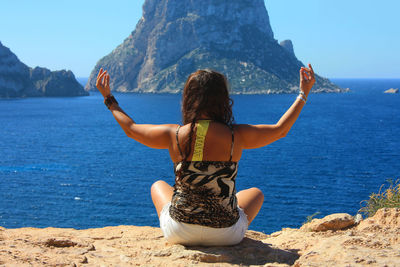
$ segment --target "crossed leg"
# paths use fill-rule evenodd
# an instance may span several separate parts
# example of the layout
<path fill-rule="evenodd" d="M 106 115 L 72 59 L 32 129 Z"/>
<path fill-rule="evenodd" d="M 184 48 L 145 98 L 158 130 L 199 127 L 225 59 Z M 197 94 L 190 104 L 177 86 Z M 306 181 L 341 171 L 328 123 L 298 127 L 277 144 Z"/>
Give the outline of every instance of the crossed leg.
<path fill-rule="evenodd" d="M 258 213 L 262 205 L 264 200 L 264 196 L 260 189 L 256 188 L 249 188 L 251 189 L 242 190 L 236 194 L 238 202 L 239 207 L 243 209 L 248 218 L 249 225 Z M 159 217 L 163 208 L 167 203 L 171 201 L 173 193 L 173 187 L 172 187 L 164 181 L 160 180 L 153 184 L 151 188 L 151 192 L 152 200 L 156 209 L 158 215 Z"/>
<path fill-rule="evenodd" d="M 264 201 L 264 196 L 261 190 L 255 187 L 247 189 L 238 192 L 236 195 L 238 202 L 239 207 L 242 208 L 247 216 L 248 222 L 249 225 L 257 215 Z"/>
<path fill-rule="evenodd" d="M 162 210 L 165 205 L 172 200 L 173 191 L 173 187 L 172 187 L 167 183 L 165 181 L 159 180 L 154 183 L 151 187 L 151 194 L 152 200 L 157 212 L 159 218 Z"/>

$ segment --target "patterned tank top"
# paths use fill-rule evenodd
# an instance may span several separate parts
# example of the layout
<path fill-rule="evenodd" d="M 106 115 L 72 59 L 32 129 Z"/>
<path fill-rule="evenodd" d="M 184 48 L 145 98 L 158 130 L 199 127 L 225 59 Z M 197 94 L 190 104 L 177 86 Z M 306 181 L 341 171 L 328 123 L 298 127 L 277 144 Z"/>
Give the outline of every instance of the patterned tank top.
<path fill-rule="evenodd" d="M 170 215 L 174 220 L 185 223 L 200 225 L 217 228 L 229 227 L 235 224 L 239 218 L 239 214 L 237 205 L 235 181 L 238 167 L 238 162 L 231 162 L 234 142 L 234 135 L 232 129 L 232 139 L 231 152 L 229 161 L 202 161 L 204 142 L 205 137 L 208 127 L 209 121 L 201 120 L 197 125 L 196 138 L 192 161 L 182 161 L 174 164 L 175 178 L 174 192 L 169 211 Z M 180 127 L 178 127 L 176 132 L 177 146 L 183 159 L 182 151 L 179 145 L 178 136 Z"/>

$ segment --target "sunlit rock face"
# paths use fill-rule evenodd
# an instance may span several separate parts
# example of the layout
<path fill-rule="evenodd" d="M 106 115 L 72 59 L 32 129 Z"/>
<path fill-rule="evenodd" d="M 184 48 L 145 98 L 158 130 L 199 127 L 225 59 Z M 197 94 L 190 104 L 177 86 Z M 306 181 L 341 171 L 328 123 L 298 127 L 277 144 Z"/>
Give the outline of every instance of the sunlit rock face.
<path fill-rule="evenodd" d="M 189 74 L 199 69 L 209 68 L 222 72 L 228 77 L 232 93 L 289 93 L 298 90 L 299 78 L 299 68 L 303 65 L 294 54 L 278 43 L 275 39 L 271 28 L 268 14 L 263 0 L 232 0 L 228 1 L 216 0 L 146 0 L 143 6 L 143 15 L 132 34 L 120 45 L 108 55 L 99 60 L 91 74 L 85 90 L 95 90 L 95 78 L 100 67 L 107 69 L 111 76 L 111 85 L 113 90 L 123 92 L 165 92 L 178 93 L 182 91 L 183 85 Z M 317 82 L 314 90 L 320 92 L 340 92 L 341 89 L 326 79 L 317 76 Z"/>

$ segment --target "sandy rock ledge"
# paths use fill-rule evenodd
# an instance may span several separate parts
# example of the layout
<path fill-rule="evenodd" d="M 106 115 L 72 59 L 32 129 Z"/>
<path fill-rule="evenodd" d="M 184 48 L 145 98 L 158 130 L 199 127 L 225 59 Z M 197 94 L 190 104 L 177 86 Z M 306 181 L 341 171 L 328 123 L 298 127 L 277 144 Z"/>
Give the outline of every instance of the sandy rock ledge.
<path fill-rule="evenodd" d="M 400 266 L 400 209 L 382 209 L 373 217 L 365 220 L 356 225 L 352 217 L 347 214 L 340 214 L 330 215 L 322 219 L 317 219 L 299 229 L 286 228 L 281 231 L 268 235 L 253 231 L 248 231 L 244 240 L 238 245 L 230 247 L 188 247 L 168 244 L 163 238 L 160 228 L 128 226 L 109 227 L 83 230 L 52 228 L 39 229 L 33 228 L 7 229 L 0 227 L 0 266 L 242 266 L 381 266 Z"/>

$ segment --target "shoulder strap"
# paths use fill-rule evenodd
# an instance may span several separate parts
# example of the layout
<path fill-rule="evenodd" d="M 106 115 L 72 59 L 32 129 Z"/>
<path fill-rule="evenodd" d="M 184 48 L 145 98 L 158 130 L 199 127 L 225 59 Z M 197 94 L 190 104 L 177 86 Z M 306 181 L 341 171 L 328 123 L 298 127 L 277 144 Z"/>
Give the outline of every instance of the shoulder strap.
<path fill-rule="evenodd" d="M 203 157 L 203 151 L 205 139 L 208 129 L 210 121 L 211 120 L 199 120 L 197 126 L 196 135 L 196 139 L 194 149 L 192 160 L 193 161 L 202 161 Z"/>
<path fill-rule="evenodd" d="M 178 136 L 179 130 L 181 126 L 180 125 L 177 127 L 176 134 L 176 138 L 177 146 L 179 150 L 180 154 L 182 158 L 183 161 L 184 159 L 184 158 L 181 148 L 180 148 Z"/>
<path fill-rule="evenodd" d="M 234 132 L 233 125 L 230 127 L 232 135 L 232 139 L 231 150 L 230 157 L 229 161 L 233 160 L 232 159 L 234 147 Z"/>

